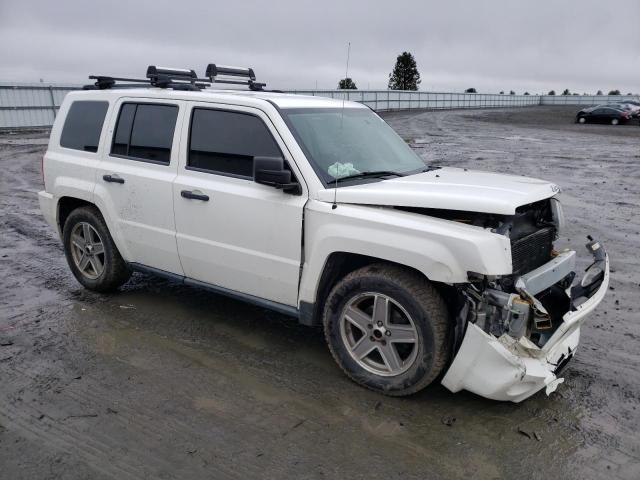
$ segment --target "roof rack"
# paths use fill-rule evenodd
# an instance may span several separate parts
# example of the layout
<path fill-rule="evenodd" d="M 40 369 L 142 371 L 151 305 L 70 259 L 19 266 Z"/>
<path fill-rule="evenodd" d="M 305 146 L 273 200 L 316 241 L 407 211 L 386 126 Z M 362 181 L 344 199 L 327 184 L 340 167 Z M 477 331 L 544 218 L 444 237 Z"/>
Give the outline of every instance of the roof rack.
<path fill-rule="evenodd" d="M 89 79 L 97 81 L 93 84 L 83 86 L 83 90 L 101 90 L 115 88 L 144 88 L 149 86 L 161 88 L 170 88 L 176 90 L 184 90 L 197 91 L 211 86 L 215 83 L 246 85 L 253 91 L 262 91 L 266 84 L 256 82 L 253 69 L 249 68 L 218 66 L 214 64 L 209 64 L 206 69 L 206 79 L 198 78 L 195 70 L 151 66 L 147 67 L 146 79 L 141 79 L 90 75 Z"/>
<path fill-rule="evenodd" d="M 147 68 L 146 79 L 141 79 L 90 75 L 89 79 L 96 80 L 95 84 L 83 86 L 83 90 L 99 90 L 115 88 L 144 88 L 150 86 L 161 88 L 169 88 L 177 90 L 200 90 L 209 86 L 208 80 L 198 79 L 194 70 L 150 66 Z"/>
<path fill-rule="evenodd" d="M 252 68 L 248 68 L 228 66 L 224 66 L 213 64 L 207 64 L 205 75 L 211 83 L 220 83 L 242 85 L 247 85 L 251 91 L 262 91 L 266 84 L 257 82 L 254 72 Z M 238 80 L 245 78 L 247 80 Z"/>

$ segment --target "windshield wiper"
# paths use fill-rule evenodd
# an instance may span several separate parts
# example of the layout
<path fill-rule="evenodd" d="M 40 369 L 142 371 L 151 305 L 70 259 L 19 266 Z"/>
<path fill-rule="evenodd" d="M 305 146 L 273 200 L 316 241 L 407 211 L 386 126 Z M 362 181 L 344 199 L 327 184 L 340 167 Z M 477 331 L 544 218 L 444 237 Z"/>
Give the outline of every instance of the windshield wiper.
<path fill-rule="evenodd" d="M 333 181 L 338 183 L 349 180 L 357 179 L 374 178 L 392 175 L 400 177 L 404 175 L 394 171 L 387 171 L 381 170 L 379 171 L 372 171 L 362 172 L 338 178 Z"/>

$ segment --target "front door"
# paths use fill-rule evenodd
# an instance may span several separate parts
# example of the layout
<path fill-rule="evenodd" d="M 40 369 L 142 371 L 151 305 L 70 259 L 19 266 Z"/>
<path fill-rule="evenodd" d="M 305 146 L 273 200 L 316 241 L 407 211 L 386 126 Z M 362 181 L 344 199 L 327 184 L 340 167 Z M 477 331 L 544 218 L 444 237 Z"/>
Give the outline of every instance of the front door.
<path fill-rule="evenodd" d="M 301 259 L 302 231 L 302 215 L 307 196 L 304 183 L 302 195 L 294 195 L 253 182 L 253 157 L 258 156 L 276 156 L 283 157 L 298 180 L 302 179 L 281 139 L 267 116 L 260 110 L 247 107 L 213 106 L 209 104 L 192 104 L 188 112 L 190 129 L 183 132 L 179 167 L 173 190 L 179 255 L 186 276 L 206 283 L 291 306 L 296 306 Z"/>
<path fill-rule="evenodd" d="M 121 99 L 116 105 L 113 115 L 117 115 L 115 126 L 109 136 L 111 142 L 98 166 L 95 195 L 102 202 L 101 209 L 109 215 L 114 232 L 121 244 L 122 253 L 126 260 L 162 270 L 182 275 L 176 244 L 172 188 L 177 170 L 181 119 L 184 103 L 136 99 Z"/>

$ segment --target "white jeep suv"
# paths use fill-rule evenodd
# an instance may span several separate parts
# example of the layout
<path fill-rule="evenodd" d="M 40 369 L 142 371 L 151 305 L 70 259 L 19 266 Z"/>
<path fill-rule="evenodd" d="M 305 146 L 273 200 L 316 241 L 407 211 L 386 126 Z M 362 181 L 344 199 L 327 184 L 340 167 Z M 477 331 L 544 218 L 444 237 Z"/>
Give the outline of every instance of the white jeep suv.
<path fill-rule="evenodd" d="M 38 194 L 43 215 L 60 234 L 70 268 L 81 285 L 100 292 L 117 289 L 136 269 L 231 296 L 298 318 L 305 325 L 322 325 L 333 357 L 348 376 L 361 385 L 389 395 L 412 394 L 438 379 L 453 393 L 465 389 L 488 398 L 518 402 L 545 388 L 548 395 L 564 380 L 558 375 L 577 349 L 581 323 L 605 296 L 609 279 L 609 258 L 597 241 L 586 244 L 595 261 L 581 280 L 575 280 L 575 251 L 555 251 L 552 244 L 564 222 L 556 185 L 523 177 L 427 165 L 378 115 L 360 103 L 264 91 L 251 70 L 209 65 L 207 80 L 198 79 L 194 72 L 150 67 L 145 80 L 93 77 L 97 83 L 67 95 L 54 124 L 43 164 L 45 189 Z M 213 89 L 220 82 L 249 85 L 249 91 Z"/>

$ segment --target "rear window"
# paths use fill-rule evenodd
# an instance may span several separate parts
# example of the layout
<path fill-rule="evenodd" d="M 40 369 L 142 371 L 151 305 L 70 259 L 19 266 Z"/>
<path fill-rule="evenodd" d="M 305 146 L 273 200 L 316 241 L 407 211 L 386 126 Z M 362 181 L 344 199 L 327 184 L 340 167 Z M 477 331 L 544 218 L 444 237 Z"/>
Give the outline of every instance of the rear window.
<path fill-rule="evenodd" d="M 199 108 L 194 108 L 192 116 L 187 167 L 195 169 L 214 173 L 253 178 L 253 160 L 255 156 L 270 156 L 281 157 L 282 155 L 274 139 L 263 121 L 254 115 L 242 113 Z"/>
<path fill-rule="evenodd" d="M 124 103 L 121 108 L 112 145 L 111 154 L 163 164 L 170 164 L 171 151 L 178 110 L 178 106 L 170 105 Z"/>
<path fill-rule="evenodd" d="M 60 141 L 61 147 L 90 152 L 97 152 L 101 133 L 108 106 L 108 102 L 104 101 L 74 101 L 67 114 L 64 125 Z"/>

